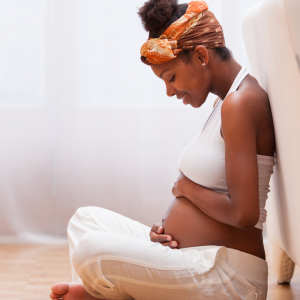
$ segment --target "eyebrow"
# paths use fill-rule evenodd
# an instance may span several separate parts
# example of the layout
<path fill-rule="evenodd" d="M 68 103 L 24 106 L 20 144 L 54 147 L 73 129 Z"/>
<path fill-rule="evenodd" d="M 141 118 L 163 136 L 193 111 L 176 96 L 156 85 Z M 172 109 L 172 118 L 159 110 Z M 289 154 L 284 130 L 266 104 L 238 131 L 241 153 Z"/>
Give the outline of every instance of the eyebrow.
<path fill-rule="evenodd" d="M 165 72 L 171 69 L 166 69 L 162 71 L 160 75 L 161 79 L 164 73 Z"/>

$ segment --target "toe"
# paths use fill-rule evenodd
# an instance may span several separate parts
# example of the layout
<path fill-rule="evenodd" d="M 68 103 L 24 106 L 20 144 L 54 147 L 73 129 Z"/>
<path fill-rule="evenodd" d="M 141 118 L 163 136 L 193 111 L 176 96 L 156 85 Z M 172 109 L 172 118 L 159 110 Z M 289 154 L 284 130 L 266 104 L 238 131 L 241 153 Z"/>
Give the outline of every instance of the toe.
<path fill-rule="evenodd" d="M 51 292 L 50 297 L 52 300 L 56 300 L 62 297 L 62 295 L 54 294 L 56 293 L 52 293 Z"/>
<path fill-rule="evenodd" d="M 65 282 L 59 282 L 61 283 L 57 283 L 52 286 L 51 289 L 54 295 L 55 294 L 62 295 L 68 292 L 69 288 L 69 283 Z M 53 297 L 52 299 L 54 299 Z"/>

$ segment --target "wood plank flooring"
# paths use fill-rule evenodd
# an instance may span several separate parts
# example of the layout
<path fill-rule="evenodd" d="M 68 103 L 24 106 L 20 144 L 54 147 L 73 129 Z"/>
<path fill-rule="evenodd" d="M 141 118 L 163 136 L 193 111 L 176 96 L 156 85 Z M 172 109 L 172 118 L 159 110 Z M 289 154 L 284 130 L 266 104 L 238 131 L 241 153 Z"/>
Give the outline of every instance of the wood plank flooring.
<path fill-rule="evenodd" d="M 43 300 L 50 299 L 50 287 L 55 283 L 61 281 L 70 281 L 70 266 L 68 258 L 68 249 L 67 245 L 51 245 L 18 246 L 14 245 L 12 246 L 0 245 L 0 299 L 27 300 Z"/>
<path fill-rule="evenodd" d="M 54 283 L 61 281 L 70 281 L 70 266 L 68 258 L 68 249 L 67 245 L 28 245 L 24 246 L 16 245 L 0 245 L 0 300 L 49 300 L 50 288 Z M 268 300 L 300 300 L 300 268 L 296 267 L 295 275 L 290 285 L 278 285 L 275 278 L 272 275 L 272 271 L 270 268 Z"/>

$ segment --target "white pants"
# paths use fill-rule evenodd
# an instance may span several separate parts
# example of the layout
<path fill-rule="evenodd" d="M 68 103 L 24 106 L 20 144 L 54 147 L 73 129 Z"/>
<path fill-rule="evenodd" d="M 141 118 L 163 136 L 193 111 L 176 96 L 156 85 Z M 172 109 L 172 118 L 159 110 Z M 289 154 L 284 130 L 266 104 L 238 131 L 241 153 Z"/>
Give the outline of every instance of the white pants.
<path fill-rule="evenodd" d="M 248 300 L 266 300 L 268 271 L 266 261 L 246 253 L 224 247 L 214 246 L 195 247 L 178 249 L 172 249 L 150 241 L 149 236 L 150 228 L 140 223 L 108 210 L 96 207 L 84 207 L 78 209 L 70 221 L 68 227 L 68 234 L 73 281 L 81 281 L 90 294 L 101 299 L 169 300 L 198 300 L 202 299 L 227 300 L 243 299 Z"/>

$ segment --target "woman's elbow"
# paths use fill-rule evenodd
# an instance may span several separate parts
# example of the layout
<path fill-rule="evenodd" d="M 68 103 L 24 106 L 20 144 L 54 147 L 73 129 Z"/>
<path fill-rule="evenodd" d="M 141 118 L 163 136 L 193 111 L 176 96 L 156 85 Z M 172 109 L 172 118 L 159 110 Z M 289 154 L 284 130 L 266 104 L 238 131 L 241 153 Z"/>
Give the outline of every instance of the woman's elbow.
<path fill-rule="evenodd" d="M 258 213 L 252 213 L 248 212 L 250 213 L 239 214 L 239 215 L 236 219 L 236 227 L 243 230 L 248 231 L 249 231 L 254 228 L 254 226 L 258 223 L 260 215 L 258 211 Z"/>

